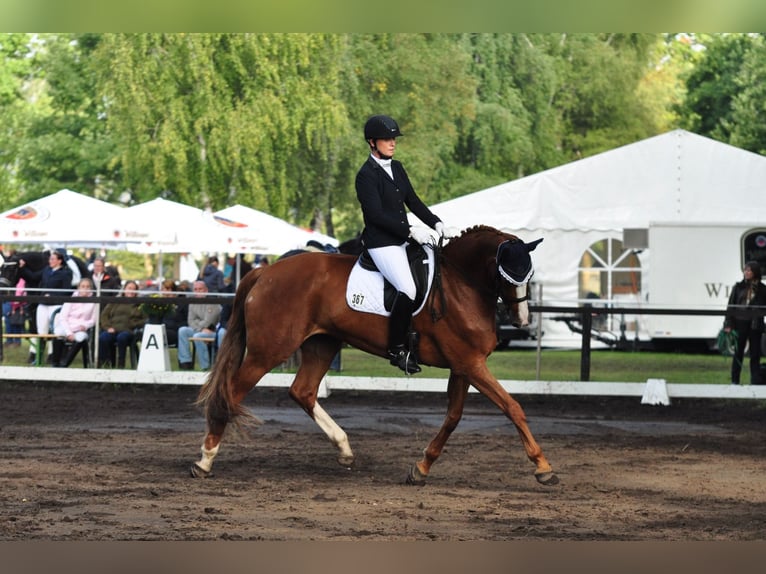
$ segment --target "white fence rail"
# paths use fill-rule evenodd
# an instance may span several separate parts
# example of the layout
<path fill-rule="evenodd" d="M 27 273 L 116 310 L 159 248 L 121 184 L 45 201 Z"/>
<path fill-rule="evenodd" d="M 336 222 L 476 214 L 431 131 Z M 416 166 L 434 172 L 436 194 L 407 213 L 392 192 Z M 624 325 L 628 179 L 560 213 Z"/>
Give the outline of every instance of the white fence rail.
<path fill-rule="evenodd" d="M 643 404 L 662 405 L 670 404 L 673 398 L 748 399 L 766 400 L 766 386 L 711 384 L 668 384 L 662 379 L 649 379 L 646 383 L 632 382 L 598 382 L 523 380 L 499 380 L 505 390 L 511 394 L 599 396 L 637 397 Z M 112 369 L 93 369 L 10 366 L 0 366 L 0 380 L 26 382 L 55 382 L 59 381 L 93 383 L 174 385 L 202 385 L 206 376 L 205 372 L 185 371 L 143 371 Z M 327 374 L 321 383 L 319 397 L 326 397 L 335 390 L 446 392 L 447 378 L 387 377 L 357 377 Z M 290 387 L 294 374 L 269 373 L 258 383 L 258 387 Z"/>

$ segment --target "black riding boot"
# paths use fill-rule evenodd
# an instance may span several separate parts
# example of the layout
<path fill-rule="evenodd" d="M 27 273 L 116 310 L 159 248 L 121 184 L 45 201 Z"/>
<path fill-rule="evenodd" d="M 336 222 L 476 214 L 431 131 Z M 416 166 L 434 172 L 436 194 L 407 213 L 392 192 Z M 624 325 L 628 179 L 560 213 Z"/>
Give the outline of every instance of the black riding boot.
<path fill-rule="evenodd" d="M 72 342 L 64 359 L 58 366 L 65 367 L 69 367 L 73 361 L 77 354 L 88 341 L 82 342 Z"/>
<path fill-rule="evenodd" d="M 413 307 L 413 301 L 403 293 L 399 291 L 394 303 L 389 320 L 388 355 L 392 365 L 397 366 L 407 374 L 414 374 L 421 371 L 413 349 L 409 349 L 406 345 Z"/>
<path fill-rule="evenodd" d="M 60 339 L 54 339 L 52 342 L 52 366 L 58 366 L 61 360 L 65 346 L 64 340 Z"/>

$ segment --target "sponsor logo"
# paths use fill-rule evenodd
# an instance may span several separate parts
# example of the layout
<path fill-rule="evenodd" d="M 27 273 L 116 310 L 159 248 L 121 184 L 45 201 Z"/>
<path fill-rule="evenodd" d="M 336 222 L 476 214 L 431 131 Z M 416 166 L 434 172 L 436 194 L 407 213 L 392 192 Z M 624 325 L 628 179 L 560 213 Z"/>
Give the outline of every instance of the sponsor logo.
<path fill-rule="evenodd" d="M 241 228 L 245 228 L 249 226 L 244 223 L 235 221 L 218 215 L 213 215 L 214 220 L 223 225 L 230 227 Z"/>
<path fill-rule="evenodd" d="M 45 220 L 49 217 L 49 213 L 46 209 L 36 208 L 30 205 L 27 205 L 19 208 L 12 212 L 5 215 L 5 219 L 19 222 L 26 221 L 41 221 Z"/>

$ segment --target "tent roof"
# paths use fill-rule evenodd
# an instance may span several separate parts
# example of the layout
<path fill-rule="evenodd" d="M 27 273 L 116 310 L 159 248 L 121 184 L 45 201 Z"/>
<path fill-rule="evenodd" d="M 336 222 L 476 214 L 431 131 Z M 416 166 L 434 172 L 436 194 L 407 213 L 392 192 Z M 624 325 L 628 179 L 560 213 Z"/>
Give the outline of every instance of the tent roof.
<path fill-rule="evenodd" d="M 0 215 L 0 241 L 18 243 L 36 243 L 63 244 L 80 243 L 90 245 L 121 243 L 127 241 L 124 221 L 121 217 L 123 208 L 67 189 L 63 189 L 47 196 L 8 210 Z"/>
<path fill-rule="evenodd" d="M 673 131 L 435 205 L 431 208 L 448 226 L 464 228 L 480 223 L 507 230 L 533 229 L 582 230 L 621 230 L 625 228 L 645 228 L 652 222 L 702 223 L 706 222 L 733 223 L 748 221 L 766 221 L 766 157 L 682 130 Z"/>
<path fill-rule="evenodd" d="M 323 244 L 338 245 L 338 241 L 332 237 L 298 227 L 286 221 L 255 209 L 237 204 L 218 211 L 213 214 L 213 219 L 231 234 L 234 242 L 234 250 L 249 252 L 272 254 L 281 254 L 294 249 L 305 247 L 308 241 L 315 240 Z"/>
<path fill-rule="evenodd" d="M 126 208 L 128 216 L 143 221 L 146 230 L 163 230 L 166 235 L 158 240 L 154 237 L 146 237 L 142 243 L 134 246 L 128 246 L 130 250 L 148 253 L 162 252 L 167 253 L 210 252 L 226 250 L 232 245 L 232 241 L 226 232 L 213 221 L 212 214 L 201 209 L 162 198 L 154 199 Z"/>

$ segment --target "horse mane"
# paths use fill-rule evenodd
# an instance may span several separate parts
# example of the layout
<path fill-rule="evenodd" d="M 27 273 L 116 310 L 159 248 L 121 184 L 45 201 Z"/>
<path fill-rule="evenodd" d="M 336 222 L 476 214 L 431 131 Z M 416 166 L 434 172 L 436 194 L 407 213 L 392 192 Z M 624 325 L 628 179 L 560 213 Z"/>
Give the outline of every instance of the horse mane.
<path fill-rule="evenodd" d="M 465 254 L 471 256 L 475 256 L 475 241 L 480 241 L 483 236 L 487 237 L 496 246 L 498 236 L 502 237 L 511 238 L 515 236 L 503 232 L 493 227 L 481 224 L 464 229 L 459 236 L 450 240 L 443 248 L 443 252 L 446 257 L 459 257 L 467 247 L 470 247 L 470 253 Z"/>
<path fill-rule="evenodd" d="M 460 237 L 471 235 L 475 233 L 482 233 L 486 232 L 489 233 L 493 233 L 497 235 L 503 235 L 503 232 L 493 227 L 487 225 L 481 224 L 477 224 L 462 231 Z"/>

